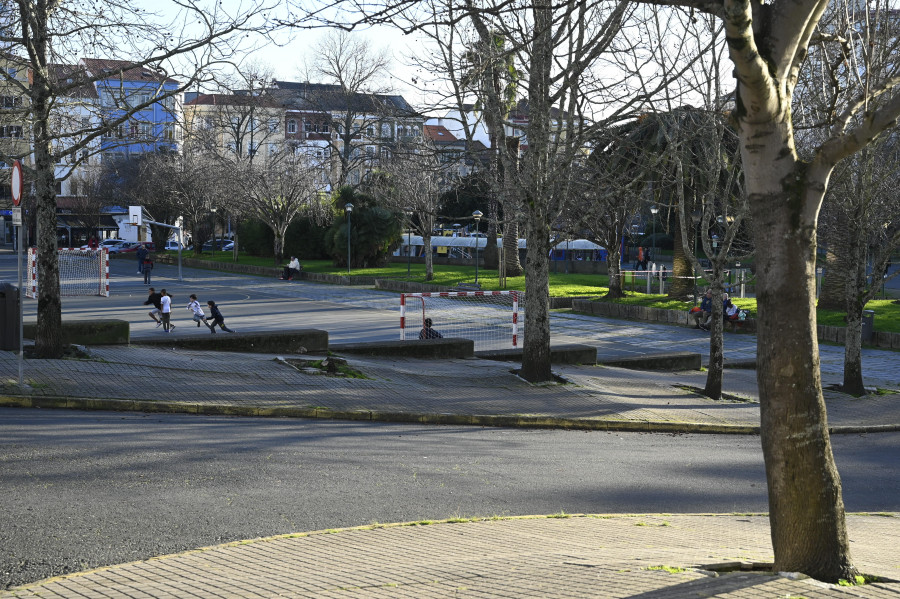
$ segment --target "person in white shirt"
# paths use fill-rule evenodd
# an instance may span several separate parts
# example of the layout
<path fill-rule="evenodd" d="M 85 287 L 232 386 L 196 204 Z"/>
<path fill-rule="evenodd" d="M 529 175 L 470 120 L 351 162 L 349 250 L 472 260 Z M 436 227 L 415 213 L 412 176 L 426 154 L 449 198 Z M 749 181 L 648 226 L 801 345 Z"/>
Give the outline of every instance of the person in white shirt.
<path fill-rule="evenodd" d="M 284 267 L 284 270 L 281 279 L 284 280 L 292 280 L 295 276 L 299 276 L 302 267 L 298 259 L 293 255 L 288 265 Z"/>
<path fill-rule="evenodd" d="M 209 328 L 211 327 L 206 321 L 204 313 L 195 294 L 190 294 L 190 302 L 187 306 L 187 309 L 193 311 L 193 319 L 197 324 L 198 329 L 201 325 L 201 323 Z"/>
<path fill-rule="evenodd" d="M 166 333 L 171 332 L 176 326 L 170 324 L 171 310 L 171 297 L 164 288 L 160 292 L 161 296 L 160 301 L 160 316 L 163 323 L 163 328 Z"/>

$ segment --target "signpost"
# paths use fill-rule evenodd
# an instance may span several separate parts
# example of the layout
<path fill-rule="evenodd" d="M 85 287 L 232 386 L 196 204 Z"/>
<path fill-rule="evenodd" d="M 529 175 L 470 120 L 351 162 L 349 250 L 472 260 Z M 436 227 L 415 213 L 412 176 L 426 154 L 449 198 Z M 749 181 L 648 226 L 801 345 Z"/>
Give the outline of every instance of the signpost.
<path fill-rule="evenodd" d="M 18 301 L 19 323 L 19 347 L 18 370 L 18 386 L 23 387 L 24 336 L 23 331 L 23 317 L 24 295 L 22 271 L 22 209 L 20 205 L 23 196 L 24 184 L 22 165 L 19 160 L 15 160 L 12 167 L 11 184 L 11 190 L 13 205 L 13 224 L 16 228 L 15 236 L 17 256 L 17 275 L 19 295 Z"/>

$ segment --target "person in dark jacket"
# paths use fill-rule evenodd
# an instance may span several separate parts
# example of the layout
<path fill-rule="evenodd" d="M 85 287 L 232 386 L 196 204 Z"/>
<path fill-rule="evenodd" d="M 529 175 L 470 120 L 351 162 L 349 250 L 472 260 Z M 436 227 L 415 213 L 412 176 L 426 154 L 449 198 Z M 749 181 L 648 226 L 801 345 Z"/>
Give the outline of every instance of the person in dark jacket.
<path fill-rule="evenodd" d="M 434 339 L 443 338 L 441 333 L 432 328 L 433 320 L 427 317 L 424 321 L 424 325 L 419 334 L 419 339 Z"/>
<path fill-rule="evenodd" d="M 156 322 L 157 328 L 162 325 L 161 316 L 161 294 L 156 292 L 154 288 L 150 287 L 147 301 L 144 302 L 143 305 L 151 305 L 155 307 L 149 312 L 149 316 Z"/>
<path fill-rule="evenodd" d="M 136 255 L 138 264 L 138 274 L 143 274 L 143 266 L 145 259 L 147 259 L 149 255 L 149 251 L 147 249 L 144 244 L 140 244 L 140 245 L 136 251 Z"/>
<path fill-rule="evenodd" d="M 709 330 L 709 324 L 712 314 L 712 291 L 708 288 L 701 301 L 700 307 L 700 311 L 692 312 L 692 315 L 695 319 L 696 323 L 696 327 L 705 330 Z"/>
<path fill-rule="evenodd" d="M 213 324 L 209 326 L 211 333 L 215 333 L 215 327 L 218 325 L 225 332 L 236 332 L 224 325 L 224 317 L 218 307 L 212 299 L 207 302 L 211 316 L 206 317 L 206 321 L 213 320 Z"/>

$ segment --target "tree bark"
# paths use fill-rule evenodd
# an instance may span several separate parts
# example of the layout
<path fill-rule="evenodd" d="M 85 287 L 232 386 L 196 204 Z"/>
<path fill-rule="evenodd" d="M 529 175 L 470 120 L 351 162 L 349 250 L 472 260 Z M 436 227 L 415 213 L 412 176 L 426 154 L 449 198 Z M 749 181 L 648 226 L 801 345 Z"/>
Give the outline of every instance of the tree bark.
<path fill-rule="evenodd" d="M 426 271 L 425 280 L 430 281 L 434 279 L 433 256 L 431 249 L 431 242 L 432 236 L 430 232 L 432 227 L 426 225 L 423 239 L 425 262 L 425 267 Z"/>
<path fill-rule="evenodd" d="M 776 571 L 799 571 L 821 580 L 851 579 L 856 572 L 851 563 L 840 480 L 832 453 L 821 383 L 815 320 L 815 211 L 807 208 L 799 181 L 804 181 L 806 189 L 816 186 L 792 167 L 783 177 L 774 178 L 773 165 L 781 161 L 768 154 L 764 159 L 745 147 L 745 160 L 754 220 L 754 239 L 757 250 L 758 296 L 758 319 L 757 378 L 760 395 L 761 437 L 767 476 L 771 528 Z M 742 136 L 745 144 L 754 143 L 780 132 L 771 130 Z M 783 182 L 784 191 L 762 191 L 774 180 Z M 778 152 L 789 145 L 785 143 L 769 145 L 768 150 Z"/>
<path fill-rule="evenodd" d="M 673 266 L 670 280 L 671 282 L 668 297 L 675 299 L 686 299 L 693 296 L 695 291 L 695 281 L 693 277 L 694 273 L 689 260 L 685 256 L 683 244 L 690 243 L 690 240 L 683 240 L 680 227 L 672 227 L 673 243 Z"/>
<path fill-rule="evenodd" d="M 39 257 L 38 276 L 38 303 L 35 348 L 36 357 L 47 359 L 59 359 L 63 354 L 61 331 L 62 326 L 57 239 L 57 212 L 55 190 L 55 172 L 49 130 L 51 104 L 52 100 L 48 80 L 46 23 L 49 18 L 46 7 L 39 3 L 29 16 L 29 22 L 32 18 L 38 23 L 33 33 L 35 63 L 31 95 L 34 143 L 36 203 L 37 253 Z M 22 19 L 26 17 L 23 10 Z"/>
<path fill-rule="evenodd" d="M 712 287 L 712 310 L 710 332 L 710 355 L 704 394 L 711 399 L 720 400 L 722 396 L 722 391 L 724 355 L 723 330 L 724 326 L 723 309 L 723 289 L 721 284 L 722 278 L 721 273 L 714 273 Z"/>
<path fill-rule="evenodd" d="M 829 241 L 825 257 L 825 263 L 824 276 L 817 304 L 817 308 L 842 311 L 846 308 L 847 262 L 841 257 L 846 255 L 847 248 L 846 229 L 842 226 L 836 226 L 828 232 Z"/>
<path fill-rule="evenodd" d="M 862 324 L 862 308 L 854 306 L 847 313 L 847 320 L 845 344 L 844 367 L 842 390 L 843 392 L 857 397 L 865 394 L 865 390 L 862 371 L 861 350 Z"/>

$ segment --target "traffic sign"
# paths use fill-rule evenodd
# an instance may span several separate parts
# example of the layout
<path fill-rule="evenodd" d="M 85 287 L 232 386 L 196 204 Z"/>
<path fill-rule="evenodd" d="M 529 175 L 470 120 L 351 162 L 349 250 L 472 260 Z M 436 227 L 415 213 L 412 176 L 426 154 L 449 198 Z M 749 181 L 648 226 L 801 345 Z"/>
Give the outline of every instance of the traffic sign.
<path fill-rule="evenodd" d="M 24 184 L 22 168 L 21 162 L 19 160 L 15 160 L 12 167 L 11 186 L 12 198 L 14 206 L 19 206 L 22 198 Z"/>

